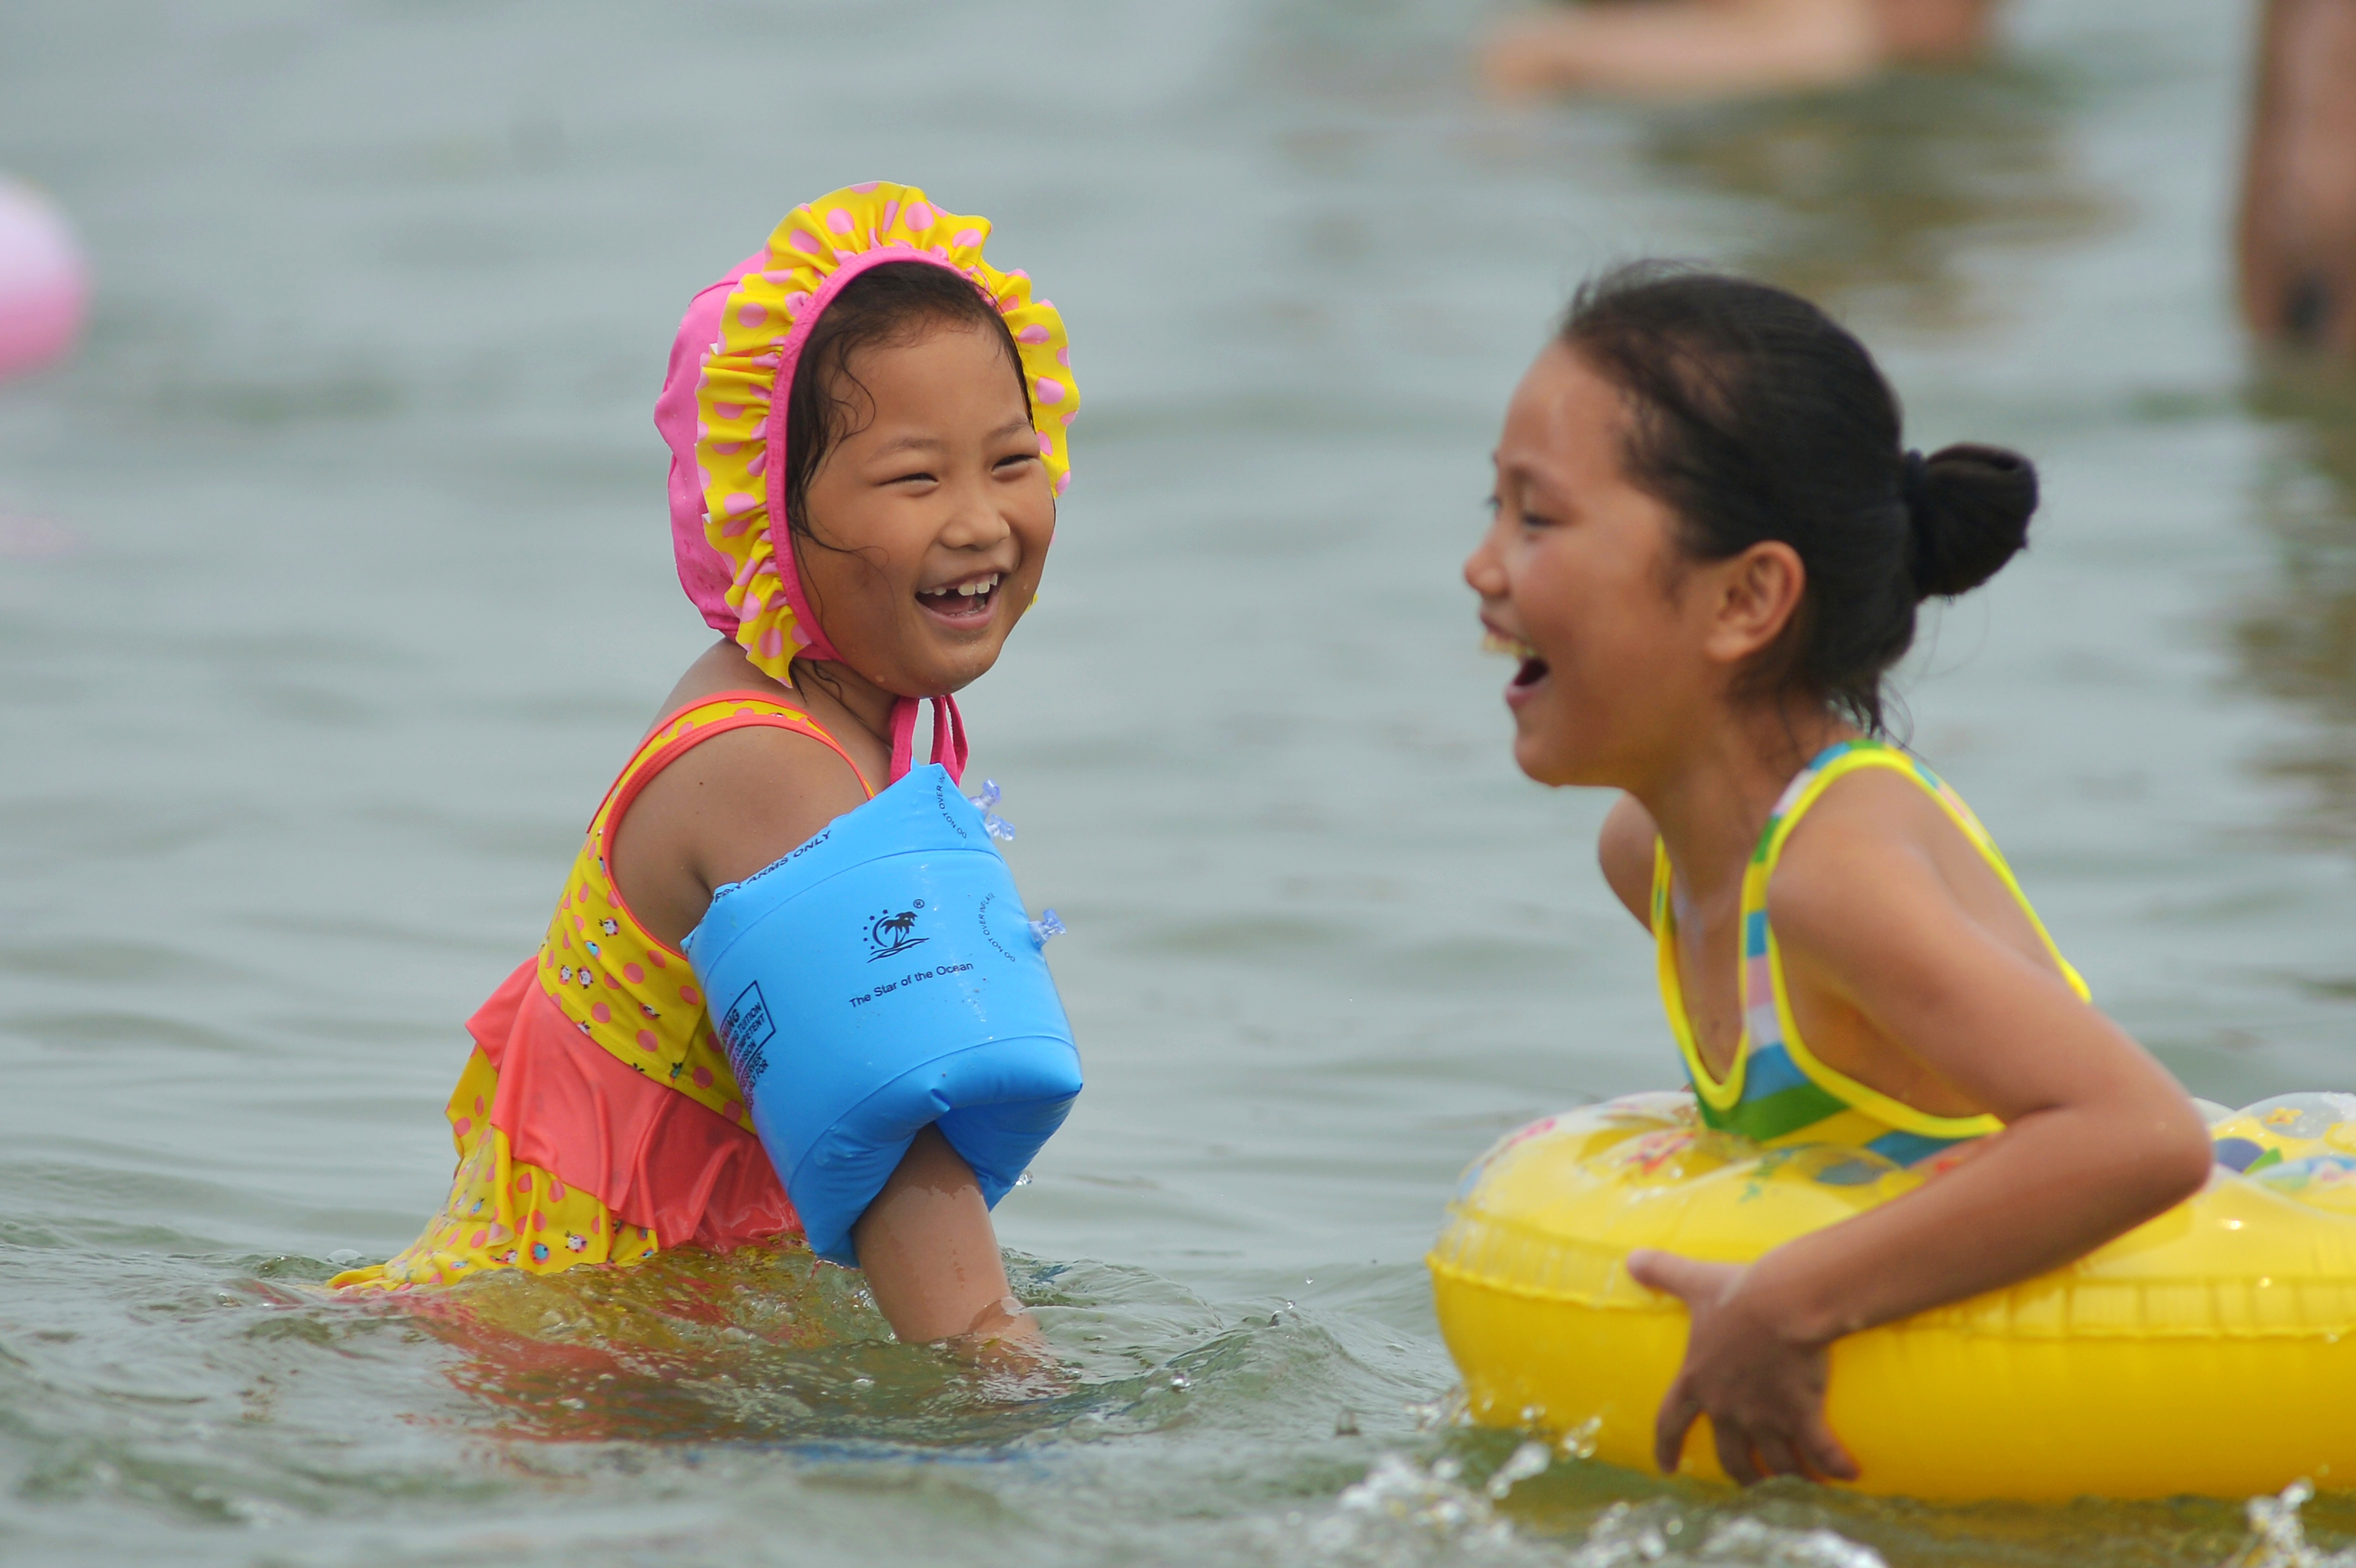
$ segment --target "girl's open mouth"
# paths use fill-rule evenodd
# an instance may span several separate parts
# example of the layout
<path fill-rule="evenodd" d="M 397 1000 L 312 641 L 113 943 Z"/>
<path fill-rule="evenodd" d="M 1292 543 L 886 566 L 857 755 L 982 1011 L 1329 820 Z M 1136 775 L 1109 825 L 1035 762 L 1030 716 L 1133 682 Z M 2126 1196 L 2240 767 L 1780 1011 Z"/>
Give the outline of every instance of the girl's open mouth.
<path fill-rule="evenodd" d="M 1518 667 L 1509 686 L 1509 691 L 1531 688 L 1545 678 L 1549 667 L 1532 645 L 1492 633 L 1483 637 L 1483 650 L 1518 660 Z"/>
<path fill-rule="evenodd" d="M 948 621 L 963 624 L 980 624 L 989 619 L 1002 573 L 990 573 L 983 576 L 933 589 L 919 590 L 916 595 L 920 604 L 933 613 Z"/>

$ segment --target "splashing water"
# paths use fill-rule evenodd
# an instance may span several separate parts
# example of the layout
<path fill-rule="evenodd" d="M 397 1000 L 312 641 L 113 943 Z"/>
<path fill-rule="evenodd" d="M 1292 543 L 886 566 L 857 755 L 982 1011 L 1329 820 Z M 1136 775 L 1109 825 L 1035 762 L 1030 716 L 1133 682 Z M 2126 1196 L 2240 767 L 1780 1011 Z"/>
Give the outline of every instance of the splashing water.
<path fill-rule="evenodd" d="M 1546 1473 L 1556 1456 L 1549 1444 L 1526 1440 L 1479 1488 L 1464 1484 L 1462 1461 L 1445 1456 L 1424 1465 L 1397 1453 L 1379 1456 L 1363 1479 L 1344 1490 L 1331 1512 L 1307 1528 L 1309 1561 L 1398 1568 L 1464 1563 L 1549 1564 L 1560 1568 L 1888 1568 L 1882 1555 L 1828 1529 L 1792 1530 L 1747 1517 L 1705 1522 L 1689 1519 L 1669 1502 L 1613 1503 L 1569 1549 L 1517 1529 L 1495 1509 L 1518 1484 Z"/>
<path fill-rule="evenodd" d="M 1553 1457 L 1552 1451 L 1547 1444 L 1534 1440 L 1522 1443 L 1492 1477 L 1484 1488 L 1485 1495 L 1494 1501 L 1502 1501 L 1519 1482 L 1544 1473 L 1548 1467 Z"/>
<path fill-rule="evenodd" d="M 2308 1543 L 2299 1515 L 2300 1508 L 2315 1495 L 2311 1482 L 2302 1479 L 2286 1488 L 2278 1497 L 2255 1497 L 2245 1504 L 2252 1537 L 2222 1568 L 2356 1568 L 2356 1547 L 2324 1554 Z"/>
<path fill-rule="evenodd" d="M 1497 1516 L 1485 1496 L 1461 1484 L 1462 1461 L 1443 1456 L 1427 1467 L 1402 1455 L 1386 1454 L 1376 1458 L 1363 1479 L 1344 1490 L 1331 1512 L 1310 1528 L 1308 1537 L 1312 1560 L 1399 1568 L 1467 1556 L 1505 1563 L 1545 1561 L 1545 1555 L 1516 1535 L 1510 1524 Z"/>
<path fill-rule="evenodd" d="M 1665 1503 L 1638 1504 L 1614 1503 L 1590 1529 L 1587 1541 L 1569 1558 L 1573 1568 L 1634 1568 L 1638 1563 L 1670 1568 L 1717 1568 L 1740 1564 L 1746 1568 L 1888 1568 L 1880 1553 L 1824 1528 L 1793 1530 L 1747 1517 L 1719 1520 L 1701 1531 Z M 1685 1539 L 1697 1532 L 1702 1537 L 1696 1544 Z"/>

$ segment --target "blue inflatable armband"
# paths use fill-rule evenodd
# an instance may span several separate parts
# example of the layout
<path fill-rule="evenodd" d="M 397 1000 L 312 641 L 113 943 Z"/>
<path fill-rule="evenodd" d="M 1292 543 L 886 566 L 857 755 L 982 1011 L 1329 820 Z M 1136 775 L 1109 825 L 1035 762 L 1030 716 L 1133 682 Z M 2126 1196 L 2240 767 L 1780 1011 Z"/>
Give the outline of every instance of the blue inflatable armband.
<path fill-rule="evenodd" d="M 923 766 L 751 878 L 716 890 L 706 915 L 684 944 L 759 1135 L 819 1257 L 856 1266 L 851 1231 L 925 1126 L 935 1124 L 972 1169 L 993 1207 L 1064 1120 L 1082 1084 L 1078 1053 L 1040 947 L 1062 923 L 1030 920 L 984 818 L 995 816 L 960 795 L 943 767 Z"/>

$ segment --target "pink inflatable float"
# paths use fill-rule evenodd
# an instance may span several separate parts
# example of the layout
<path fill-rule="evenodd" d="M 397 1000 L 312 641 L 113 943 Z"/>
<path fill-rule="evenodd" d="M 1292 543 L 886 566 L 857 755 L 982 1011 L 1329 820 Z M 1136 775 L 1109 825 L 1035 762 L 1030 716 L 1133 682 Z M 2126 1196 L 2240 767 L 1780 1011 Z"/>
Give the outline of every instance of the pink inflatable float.
<path fill-rule="evenodd" d="M 35 369 L 65 357 L 80 332 L 89 283 L 81 256 L 62 213 L 43 194 L 0 175 L 0 379 Z"/>

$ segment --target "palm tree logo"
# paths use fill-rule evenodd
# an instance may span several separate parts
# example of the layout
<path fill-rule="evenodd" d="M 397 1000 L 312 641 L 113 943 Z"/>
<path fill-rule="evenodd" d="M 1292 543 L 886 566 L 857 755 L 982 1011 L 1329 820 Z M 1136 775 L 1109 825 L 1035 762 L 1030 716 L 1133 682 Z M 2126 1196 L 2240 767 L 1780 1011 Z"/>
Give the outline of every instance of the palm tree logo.
<path fill-rule="evenodd" d="M 871 922 L 867 931 L 867 940 L 871 949 L 869 962 L 900 953 L 930 939 L 911 935 L 917 920 L 917 912 L 925 908 L 924 901 L 918 899 L 910 909 L 894 912 L 888 907 Z"/>

